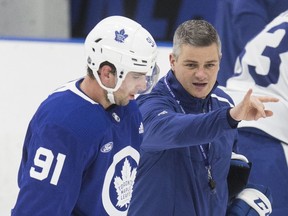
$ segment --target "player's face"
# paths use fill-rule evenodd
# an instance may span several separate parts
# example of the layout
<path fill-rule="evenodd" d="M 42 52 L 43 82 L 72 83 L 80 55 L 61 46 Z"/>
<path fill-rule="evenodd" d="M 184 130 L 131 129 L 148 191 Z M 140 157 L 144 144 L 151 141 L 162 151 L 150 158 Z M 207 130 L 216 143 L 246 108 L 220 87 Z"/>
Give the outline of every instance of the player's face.
<path fill-rule="evenodd" d="M 177 60 L 171 53 L 170 58 L 170 63 L 175 75 L 177 79 L 182 85 L 186 91 L 196 98 L 205 98 L 209 93 L 212 89 L 216 81 L 219 68 L 220 58 L 218 50 L 216 43 L 206 47 L 198 47 L 187 45 L 182 45 L 181 52 Z"/>
<path fill-rule="evenodd" d="M 115 101 L 117 105 L 125 106 L 126 105 L 129 103 L 129 100 L 134 100 L 137 93 L 146 89 L 146 77 L 144 73 L 129 72 L 126 76 L 122 83 L 120 87 L 114 94 Z"/>

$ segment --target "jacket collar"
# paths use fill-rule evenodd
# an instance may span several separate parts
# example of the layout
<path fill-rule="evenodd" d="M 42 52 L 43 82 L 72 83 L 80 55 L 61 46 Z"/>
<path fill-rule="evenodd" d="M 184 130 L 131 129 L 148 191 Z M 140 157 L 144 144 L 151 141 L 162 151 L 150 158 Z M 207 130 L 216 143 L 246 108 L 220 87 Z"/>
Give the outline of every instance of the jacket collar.
<path fill-rule="evenodd" d="M 218 85 L 217 81 L 213 88 L 210 92 L 205 99 L 198 98 L 194 97 L 187 92 L 176 78 L 172 70 L 171 70 L 167 73 L 166 78 L 167 84 L 169 85 L 171 90 L 174 94 L 176 100 L 180 101 L 181 106 L 183 107 L 185 111 L 199 109 L 203 110 L 204 109 L 206 110 L 211 97 L 211 95 L 214 90 Z M 164 81 L 164 85 L 166 85 L 165 83 Z M 165 78 L 166 77 L 162 78 L 165 79 Z"/>

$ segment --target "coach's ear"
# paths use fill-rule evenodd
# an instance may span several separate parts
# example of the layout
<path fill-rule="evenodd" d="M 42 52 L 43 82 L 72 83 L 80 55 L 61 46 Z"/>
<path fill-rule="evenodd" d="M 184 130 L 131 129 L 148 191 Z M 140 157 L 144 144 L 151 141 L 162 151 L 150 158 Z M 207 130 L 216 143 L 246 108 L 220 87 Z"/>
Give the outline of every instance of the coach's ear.
<path fill-rule="evenodd" d="M 171 70 L 174 71 L 174 66 L 176 59 L 175 55 L 172 53 L 170 53 L 169 57 L 170 67 L 171 65 Z"/>
<path fill-rule="evenodd" d="M 227 211 L 226 216 L 269 216 L 272 212 L 272 198 L 270 190 L 266 187 L 262 185 L 249 184 L 246 188 L 239 193 L 228 208 Z"/>

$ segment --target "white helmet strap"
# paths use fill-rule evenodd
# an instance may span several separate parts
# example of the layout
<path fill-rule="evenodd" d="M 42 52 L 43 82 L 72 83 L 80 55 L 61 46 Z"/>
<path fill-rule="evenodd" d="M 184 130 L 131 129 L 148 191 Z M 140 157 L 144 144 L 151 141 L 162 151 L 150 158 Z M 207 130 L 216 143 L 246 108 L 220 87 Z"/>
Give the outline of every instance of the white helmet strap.
<path fill-rule="evenodd" d="M 115 100 L 114 96 L 113 91 L 107 91 L 107 97 L 109 101 L 111 104 L 115 104 Z"/>

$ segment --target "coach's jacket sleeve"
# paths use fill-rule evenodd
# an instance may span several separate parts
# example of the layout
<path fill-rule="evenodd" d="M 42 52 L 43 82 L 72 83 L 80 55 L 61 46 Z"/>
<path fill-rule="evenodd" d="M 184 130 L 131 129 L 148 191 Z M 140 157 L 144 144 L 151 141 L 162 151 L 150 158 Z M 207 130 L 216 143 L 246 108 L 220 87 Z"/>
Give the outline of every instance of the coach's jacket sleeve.
<path fill-rule="evenodd" d="M 216 138 L 225 135 L 225 132 L 232 129 L 227 119 L 227 112 L 228 108 L 220 108 L 205 114 L 183 114 L 179 109 L 179 105 L 175 102 L 166 97 L 158 97 L 147 95 L 137 99 L 140 110 L 143 116 L 145 133 L 143 142 L 142 149 L 155 151 L 197 145 L 200 143 L 206 144 L 212 141 Z"/>

